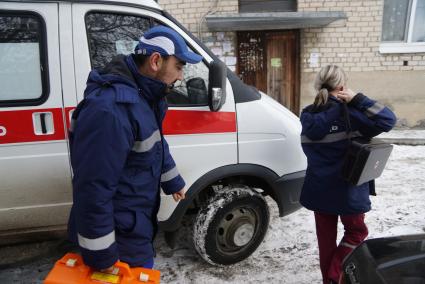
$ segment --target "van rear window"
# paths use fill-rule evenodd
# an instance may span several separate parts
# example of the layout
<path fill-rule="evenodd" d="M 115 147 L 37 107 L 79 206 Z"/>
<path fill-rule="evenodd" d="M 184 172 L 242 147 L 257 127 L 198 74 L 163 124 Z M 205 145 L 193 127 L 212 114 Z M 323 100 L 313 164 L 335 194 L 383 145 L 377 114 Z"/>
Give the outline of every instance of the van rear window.
<path fill-rule="evenodd" d="M 115 55 L 122 54 L 128 54 L 132 53 L 139 39 L 145 31 L 150 28 L 150 18 L 146 18 L 138 16 L 128 15 L 115 13 L 91 12 L 86 15 L 86 27 L 90 52 L 91 64 L 93 69 L 99 69 L 106 65 Z"/>
<path fill-rule="evenodd" d="M 153 25 L 159 24 L 159 22 L 147 17 L 119 13 L 92 11 L 86 15 L 85 19 L 90 55 L 92 69 L 100 69 L 106 65 L 113 57 L 119 54 L 127 55 L 133 52 L 141 36 Z M 181 107 L 208 106 L 208 90 L 207 92 L 209 70 L 204 61 L 197 64 L 186 64 L 184 67 L 184 80 L 176 82 L 174 88 L 166 97 L 169 106 L 176 107 Z"/>
<path fill-rule="evenodd" d="M 36 15 L 30 14 L 25 14 L 21 15 L 2 12 L 0 16 L 0 106 L 10 105 L 15 103 L 22 104 L 26 102 L 30 104 L 36 104 L 41 101 L 43 96 L 47 96 L 47 88 L 46 84 L 47 76 L 47 66 L 45 66 L 44 43 L 44 24 L 41 18 Z"/>

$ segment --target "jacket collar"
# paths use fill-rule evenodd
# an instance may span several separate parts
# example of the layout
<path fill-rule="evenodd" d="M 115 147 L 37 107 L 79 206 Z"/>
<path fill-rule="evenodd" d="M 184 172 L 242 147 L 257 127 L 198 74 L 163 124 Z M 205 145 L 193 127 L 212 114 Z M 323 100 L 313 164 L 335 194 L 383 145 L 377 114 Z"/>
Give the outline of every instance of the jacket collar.
<path fill-rule="evenodd" d="M 334 102 L 342 103 L 341 102 L 341 101 L 335 97 L 329 94 L 328 99 Z"/>
<path fill-rule="evenodd" d="M 132 55 L 128 55 L 125 59 L 128 67 L 142 96 L 144 96 L 147 100 L 152 101 L 159 101 L 167 95 L 166 90 L 167 85 L 160 81 L 143 75 L 139 72 Z"/>

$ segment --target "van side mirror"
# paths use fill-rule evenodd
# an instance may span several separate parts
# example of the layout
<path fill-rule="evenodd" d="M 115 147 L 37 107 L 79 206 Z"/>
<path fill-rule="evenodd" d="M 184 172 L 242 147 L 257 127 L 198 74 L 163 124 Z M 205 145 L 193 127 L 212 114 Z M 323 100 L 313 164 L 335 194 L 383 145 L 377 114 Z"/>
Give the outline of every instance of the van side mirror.
<path fill-rule="evenodd" d="M 225 102 L 226 98 L 226 89 L 227 67 L 223 62 L 219 61 L 214 61 L 210 64 L 209 73 L 209 79 L 208 100 L 209 106 L 211 111 L 218 111 L 222 106 Z"/>

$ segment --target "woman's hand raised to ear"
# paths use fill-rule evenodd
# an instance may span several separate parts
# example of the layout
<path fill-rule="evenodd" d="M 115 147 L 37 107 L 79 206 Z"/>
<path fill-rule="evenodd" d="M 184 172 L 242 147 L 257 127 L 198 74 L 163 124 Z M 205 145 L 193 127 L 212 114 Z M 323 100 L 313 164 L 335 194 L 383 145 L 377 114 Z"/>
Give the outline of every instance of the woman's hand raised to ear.
<path fill-rule="evenodd" d="M 347 103 L 349 103 L 353 98 L 356 94 L 350 89 L 344 87 L 342 90 L 337 93 L 337 98 L 338 98 L 343 101 Z"/>

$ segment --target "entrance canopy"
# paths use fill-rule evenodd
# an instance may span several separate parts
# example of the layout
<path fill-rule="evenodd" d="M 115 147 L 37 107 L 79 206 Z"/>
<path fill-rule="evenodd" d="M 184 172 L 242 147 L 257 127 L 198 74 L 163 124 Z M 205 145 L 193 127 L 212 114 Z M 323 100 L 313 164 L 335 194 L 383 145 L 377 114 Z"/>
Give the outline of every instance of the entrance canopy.
<path fill-rule="evenodd" d="M 262 30 L 274 30 L 312 28 L 323 27 L 337 20 L 348 19 L 344 12 L 334 11 L 328 11 L 310 12 L 274 12 L 252 13 L 222 14 L 214 14 L 206 16 L 206 22 L 210 31 L 239 31 Z"/>

